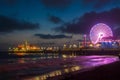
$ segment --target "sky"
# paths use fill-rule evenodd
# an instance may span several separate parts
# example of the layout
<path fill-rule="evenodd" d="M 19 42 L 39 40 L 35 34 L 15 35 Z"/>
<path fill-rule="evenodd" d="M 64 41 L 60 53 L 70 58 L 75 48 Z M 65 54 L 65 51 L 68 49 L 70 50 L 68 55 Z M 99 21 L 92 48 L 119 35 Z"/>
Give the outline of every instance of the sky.
<path fill-rule="evenodd" d="M 56 45 L 63 43 L 66 43 L 72 41 L 78 41 L 83 39 L 83 35 L 86 34 L 89 38 L 89 34 L 90 30 L 95 24 L 100 23 L 104 23 L 111 27 L 111 28 L 113 32 L 114 36 L 119 37 L 120 33 L 120 0 L 0 0 L 0 50 L 6 50 L 10 47 L 12 47 L 22 43 L 27 40 L 28 41 L 32 44 L 39 45 L 53 44 Z"/>

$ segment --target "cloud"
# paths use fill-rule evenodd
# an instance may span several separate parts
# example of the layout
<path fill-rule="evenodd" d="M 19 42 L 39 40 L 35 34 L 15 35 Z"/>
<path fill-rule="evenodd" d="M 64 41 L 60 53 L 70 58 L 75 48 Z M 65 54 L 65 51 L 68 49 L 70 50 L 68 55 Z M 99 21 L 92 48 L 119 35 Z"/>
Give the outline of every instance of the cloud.
<path fill-rule="evenodd" d="M 42 2 L 46 7 L 51 8 L 66 8 L 67 7 L 71 4 L 72 0 L 42 0 Z"/>
<path fill-rule="evenodd" d="M 72 38 L 72 36 L 67 36 L 62 34 L 58 35 L 45 34 L 35 34 L 35 36 L 36 36 L 43 39 L 57 39 L 68 38 Z"/>
<path fill-rule="evenodd" d="M 25 21 L 20 21 L 16 19 L 11 18 L 4 16 L 0 15 L 0 32 L 5 33 L 7 33 L 15 31 L 29 30 L 39 29 L 39 27 L 40 29 L 39 24 L 35 23 L 37 24 Z"/>
<path fill-rule="evenodd" d="M 49 15 L 49 21 L 55 24 L 63 23 L 63 20 L 58 17 L 53 15 Z"/>
<path fill-rule="evenodd" d="M 105 11 L 100 13 L 92 12 L 86 13 L 77 20 L 76 21 L 78 22 L 73 21 L 57 27 L 53 29 L 57 32 L 66 33 L 83 34 L 89 34 L 90 30 L 92 27 L 94 25 L 98 23 L 104 23 L 110 26 L 112 29 L 115 35 L 116 35 L 116 32 L 118 36 L 118 32 L 120 34 L 120 14 L 119 16 L 120 12 L 120 8 L 115 8 L 113 9 L 109 10 L 111 11 Z"/>

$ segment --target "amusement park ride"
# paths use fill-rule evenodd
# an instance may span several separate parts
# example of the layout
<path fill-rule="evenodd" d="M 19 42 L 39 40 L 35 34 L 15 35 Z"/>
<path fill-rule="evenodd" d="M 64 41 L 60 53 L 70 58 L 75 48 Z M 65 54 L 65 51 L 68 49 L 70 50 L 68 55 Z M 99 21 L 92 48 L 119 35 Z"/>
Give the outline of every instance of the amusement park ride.
<path fill-rule="evenodd" d="M 117 41 L 113 39 L 113 33 L 110 27 L 107 25 L 103 23 L 99 23 L 95 25 L 91 28 L 90 33 L 90 39 L 91 41 L 94 45 L 99 43 L 100 45 L 100 47 L 105 48 L 115 48 L 119 46 Z"/>
<path fill-rule="evenodd" d="M 110 27 L 103 23 L 99 23 L 95 25 L 91 28 L 90 33 L 90 39 L 93 44 L 95 44 L 99 42 L 103 42 L 102 38 L 107 37 L 105 38 L 109 37 L 113 37 L 113 35 L 112 31 Z M 105 40 L 108 41 L 110 40 Z"/>

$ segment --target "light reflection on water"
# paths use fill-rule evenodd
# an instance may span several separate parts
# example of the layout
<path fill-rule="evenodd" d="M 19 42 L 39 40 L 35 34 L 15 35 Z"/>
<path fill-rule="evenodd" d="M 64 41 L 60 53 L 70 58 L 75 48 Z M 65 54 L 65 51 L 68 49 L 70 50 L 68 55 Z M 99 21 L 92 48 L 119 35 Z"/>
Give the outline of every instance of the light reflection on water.
<path fill-rule="evenodd" d="M 75 54 L 67 55 L 61 55 L 58 53 L 54 54 L 50 53 L 46 54 L 41 54 L 38 56 L 27 58 L 28 57 L 24 58 L 18 58 L 4 59 L 0 59 L 0 65 L 5 64 L 11 64 L 22 63 L 35 62 L 41 60 L 45 59 L 43 60 L 50 59 L 55 59 L 62 58 L 63 59 L 76 57 L 76 55 Z"/>
<path fill-rule="evenodd" d="M 71 73 L 79 70 L 86 69 L 87 69 L 98 66 L 111 63 L 119 60 L 118 57 L 112 56 L 75 56 L 77 57 L 72 57 L 72 62 L 70 66 L 70 63 L 66 63 L 66 65 L 61 65 L 65 68 L 59 70 L 55 70 L 51 72 L 41 75 L 33 77 L 22 79 L 25 80 L 45 80 L 49 78 L 49 77 L 53 77 L 66 74 L 67 73 Z M 65 55 L 67 56 L 63 58 L 66 58 L 63 60 L 67 60 L 68 57 L 71 58 L 69 56 Z"/>
<path fill-rule="evenodd" d="M 23 57 L 19 58 L 15 58 L 5 59 L 0 59 L 0 65 L 7 64 L 14 64 L 19 63 L 17 64 L 22 63 L 35 62 L 40 60 L 47 59 L 51 59 L 62 58 L 62 56 L 57 53 L 55 54 L 50 53 L 46 54 L 41 53 L 41 54 L 38 55 L 38 52 L 37 55 L 34 53 L 30 53 L 36 55 L 32 57 L 28 57 L 24 58 Z"/>
<path fill-rule="evenodd" d="M 9 59 L 5 59 L 2 61 L 1 59 L 2 64 L 0 63 L 1 65 L 4 64 L 20 64 L 31 63 L 35 63 L 35 65 L 39 64 L 39 68 L 35 68 L 34 70 L 34 64 L 29 70 L 29 65 L 25 65 L 26 67 L 28 66 L 28 70 L 23 70 L 23 71 L 22 75 L 31 73 L 35 73 L 39 72 L 41 75 L 37 74 L 40 76 L 32 76 L 34 77 L 27 75 L 27 77 L 23 77 L 22 80 L 46 80 L 47 78 L 56 76 L 63 75 L 67 73 L 71 73 L 79 70 L 91 68 L 93 67 L 102 65 L 114 62 L 120 59 L 117 58 L 119 57 L 113 56 L 94 56 L 96 55 L 88 56 L 76 56 L 75 54 L 67 55 L 63 54 L 63 55 L 56 54 L 52 55 L 54 54 L 44 55 L 42 53 L 42 55 L 38 57 L 28 58 L 23 58 Z M 18 71 L 17 73 L 15 71 L 15 75 L 16 74 L 21 72 Z"/>
<path fill-rule="evenodd" d="M 53 77 L 65 74 L 66 73 L 68 73 L 80 70 L 81 69 L 80 66 L 75 66 L 71 67 L 63 69 L 50 72 L 40 76 L 37 76 L 32 78 L 22 79 L 25 80 L 45 80 L 50 77 Z"/>

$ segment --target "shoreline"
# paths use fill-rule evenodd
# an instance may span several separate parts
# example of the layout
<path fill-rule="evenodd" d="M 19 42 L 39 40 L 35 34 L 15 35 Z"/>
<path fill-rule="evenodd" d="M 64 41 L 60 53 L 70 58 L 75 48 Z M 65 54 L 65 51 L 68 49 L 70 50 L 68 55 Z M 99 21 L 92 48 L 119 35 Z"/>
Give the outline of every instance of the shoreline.
<path fill-rule="evenodd" d="M 119 80 L 120 78 L 120 61 L 118 61 L 108 64 L 103 65 L 95 67 L 94 68 L 83 71 L 78 71 L 74 73 L 70 73 L 65 75 L 62 76 L 64 77 L 58 76 L 60 77 L 54 77 L 46 79 L 49 80 L 57 80 L 55 79 L 62 80 Z"/>

